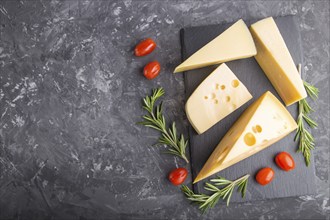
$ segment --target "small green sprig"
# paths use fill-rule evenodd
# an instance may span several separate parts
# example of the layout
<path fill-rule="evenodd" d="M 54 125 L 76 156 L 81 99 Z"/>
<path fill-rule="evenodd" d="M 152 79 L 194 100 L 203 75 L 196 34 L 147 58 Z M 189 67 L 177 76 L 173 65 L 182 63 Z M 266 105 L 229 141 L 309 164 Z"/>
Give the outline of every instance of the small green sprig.
<path fill-rule="evenodd" d="M 154 105 L 158 99 L 165 94 L 164 88 L 159 88 L 155 89 L 154 88 L 151 96 L 146 96 L 143 100 L 143 108 L 149 113 L 143 116 L 144 121 L 138 123 L 148 127 L 152 128 L 161 132 L 161 136 L 158 141 L 158 144 L 164 144 L 170 147 L 165 153 L 169 153 L 170 154 L 175 155 L 183 159 L 188 163 L 189 162 L 185 154 L 188 141 L 184 137 L 182 133 L 178 138 L 175 122 L 172 123 L 171 127 L 167 128 L 165 118 L 163 114 L 162 103 L 157 106 Z"/>
<path fill-rule="evenodd" d="M 299 110 L 297 121 L 298 126 L 297 131 L 295 137 L 295 141 L 299 140 L 299 143 L 298 152 L 300 152 L 304 155 L 306 165 L 309 166 L 310 164 L 310 160 L 311 152 L 315 147 L 315 142 L 314 138 L 311 133 L 307 130 L 305 126 L 305 121 L 310 128 L 315 128 L 318 126 L 316 122 L 308 116 L 313 110 L 306 98 L 301 100 L 298 103 L 298 112 Z M 304 86 L 306 91 L 307 91 L 308 96 L 315 100 L 318 98 L 319 90 L 315 87 L 307 82 L 303 81 Z M 301 73 L 301 67 L 299 64 L 298 69 L 299 73 Z"/>
<path fill-rule="evenodd" d="M 310 97 L 314 100 L 316 100 L 318 97 L 319 93 L 319 89 L 309 83 L 308 83 L 305 81 L 303 81 L 304 86 L 309 96 Z"/>
<path fill-rule="evenodd" d="M 214 194 L 209 195 L 203 194 L 195 194 L 187 185 L 182 185 L 181 189 L 187 198 L 189 200 L 199 205 L 199 209 L 204 213 L 210 208 L 214 207 L 220 199 L 226 200 L 227 206 L 229 205 L 232 194 L 236 186 L 244 199 L 248 182 L 249 174 L 248 174 L 238 179 L 233 181 L 231 181 L 221 177 L 214 179 L 209 180 L 215 184 L 206 183 L 204 188 Z M 223 188 L 216 187 L 218 186 L 223 186 Z"/>

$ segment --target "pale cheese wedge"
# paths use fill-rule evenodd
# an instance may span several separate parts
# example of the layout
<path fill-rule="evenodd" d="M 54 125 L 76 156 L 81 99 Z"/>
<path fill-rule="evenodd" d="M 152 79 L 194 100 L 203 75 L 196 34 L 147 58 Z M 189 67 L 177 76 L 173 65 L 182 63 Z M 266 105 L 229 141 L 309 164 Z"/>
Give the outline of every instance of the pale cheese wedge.
<path fill-rule="evenodd" d="M 194 183 L 206 178 L 262 150 L 283 138 L 297 128 L 297 124 L 285 107 L 281 103 L 271 92 L 267 92 L 258 99 L 246 110 L 229 130 L 220 142 L 207 161 L 195 179 Z"/>
<path fill-rule="evenodd" d="M 201 134 L 210 128 L 225 117 L 250 100 L 252 96 L 244 85 L 229 68 L 225 63 L 214 70 L 197 88 L 189 98 L 185 106 L 186 114 L 191 124 L 199 135 Z"/>
<path fill-rule="evenodd" d="M 247 58 L 256 55 L 256 49 L 254 44 L 253 39 L 248 28 L 242 19 L 240 19 L 221 34 L 196 52 L 187 59 L 185 61 L 175 68 L 174 73 L 181 72 L 189 70 L 203 67 L 211 65 L 218 64 L 233 60 Z"/>
<path fill-rule="evenodd" d="M 255 58 L 274 87 L 286 105 L 290 105 L 306 97 L 307 95 L 300 75 L 287 47 L 277 26 L 273 18 L 269 17 L 252 24 L 250 29 L 257 48 L 257 54 Z"/>

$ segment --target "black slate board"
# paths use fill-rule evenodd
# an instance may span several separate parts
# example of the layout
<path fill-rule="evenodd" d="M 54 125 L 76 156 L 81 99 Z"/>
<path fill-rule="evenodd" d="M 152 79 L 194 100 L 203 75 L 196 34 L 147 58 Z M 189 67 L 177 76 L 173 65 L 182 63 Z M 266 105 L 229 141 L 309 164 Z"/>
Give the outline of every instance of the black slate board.
<path fill-rule="evenodd" d="M 313 155 L 310 166 L 306 167 L 302 154 L 296 152 L 298 144 L 293 141 L 295 132 L 293 132 L 285 138 L 262 151 L 212 176 L 220 175 L 228 179 L 235 179 L 248 173 L 252 175 L 249 182 L 247 194 L 244 201 L 249 201 L 283 197 L 288 197 L 315 193 L 315 169 Z M 253 99 L 234 112 L 203 134 L 199 136 L 190 125 L 189 128 L 192 176 L 194 179 L 210 155 L 224 135 L 245 109 L 265 92 L 269 90 L 281 100 L 276 92 L 254 58 L 247 59 L 232 61 L 226 63 L 229 67 L 244 84 L 253 96 Z M 215 25 L 183 28 L 181 31 L 182 59 L 184 60 L 208 42 L 228 28 L 231 24 L 221 24 Z M 277 17 L 275 21 L 283 37 L 296 64 L 303 63 L 303 59 L 301 45 L 301 39 L 298 26 L 294 16 Z M 184 73 L 185 78 L 186 100 L 196 88 L 217 66 L 212 66 L 204 68 L 188 71 Z M 276 154 L 282 151 L 287 151 L 292 155 L 296 163 L 296 169 L 290 172 L 283 171 L 276 167 L 273 161 Z M 260 168 L 267 166 L 273 167 L 275 173 L 275 179 L 268 185 L 263 187 L 257 184 L 253 177 Z M 205 181 L 201 181 L 193 185 L 194 191 L 198 193 L 206 191 L 203 188 Z M 296 103 L 287 108 L 295 119 L 298 112 Z M 231 201 L 242 201 L 238 193 L 234 193 Z M 246 22 L 247 26 L 256 21 Z"/>

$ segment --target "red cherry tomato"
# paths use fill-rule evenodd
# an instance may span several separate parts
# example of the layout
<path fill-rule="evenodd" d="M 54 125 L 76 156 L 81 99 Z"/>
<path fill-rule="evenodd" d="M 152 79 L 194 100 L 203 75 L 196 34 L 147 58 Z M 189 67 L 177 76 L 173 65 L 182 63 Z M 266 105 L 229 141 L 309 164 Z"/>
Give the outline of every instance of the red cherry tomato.
<path fill-rule="evenodd" d="M 264 168 L 261 168 L 263 169 L 259 170 L 256 176 L 256 181 L 261 185 L 266 185 L 271 182 L 274 177 L 275 172 L 274 174 L 274 170 L 268 167 Z"/>
<path fill-rule="evenodd" d="M 158 76 L 161 68 L 159 62 L 155 61 L 148 63 L 144 68 L 144 76 L 148 79 L 150 80 L 153 79 Z"/>
<path fill-rule="evenodd" d="M 178 168 L 173 170 L 172 170 L 169 175 L 168 178 L 173 185 L 179 185 L 183 183 L 187 177 L 188 173 L 188 171 L 184 168 Z"/>
<path fill-rule="evenodd" d="M 275 161 L 278 167 L 280 167 L 282 170 L 289 171 L 295 168 L 295 163 L 293 159 L 289 153 L 285 152 L 281 152 L 275 156 Z"/>
<path fill-rule="evenodd" d="M 150 54 L 156 47 L 156 43 L 150 38 L 148 38 L 142 41 L 138 44 L 136 45 L 135 50 L 135 55 L 139 57 L 142 56 L 144 56 Z"/>

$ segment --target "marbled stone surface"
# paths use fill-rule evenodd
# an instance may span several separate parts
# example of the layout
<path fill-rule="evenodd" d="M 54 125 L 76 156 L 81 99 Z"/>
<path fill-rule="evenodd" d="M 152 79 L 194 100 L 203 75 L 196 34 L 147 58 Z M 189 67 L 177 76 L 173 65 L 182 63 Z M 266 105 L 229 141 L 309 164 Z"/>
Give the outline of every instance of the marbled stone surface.
<path fill-rule="evenodd" d="M 321 218 L 329 219 L 330 210 L 329 193 L 329 8 L 329 1 L 129 1 L 74 0 L 70 1 L 12 0 L 0 0 L 0 7 L 0 215 L 1 219 L 177 219 L 213 218 L 224 219 L 236 218 L 283 219 Z M 202 216 L 198 209 L 187 201 L 177 187 L 172 186 L 166 179 L 168 172 L 176 166 L 190 167 L 181 160 L 161 153 L 165 149 L 152 147 L 159 134 L 136 124 L 144 113 L 141 107 L 141 98 L 152 88 L 162 86 L 167 92 L 164 99 L 166 118 L 177 121 L 178 129 L 186 134 L 188 124 L 184 112 L 184 89 L 182 74 L 171 75 L 172 70 L 180 61 L 179 29 L 183 27 L 235 21 L 240 18 L 249 19 L 283 15 L 294 14 L 298 17 L 302 36 L 305 64 L 306 80 L 316 85 L 321 91 L 313 116 L 319 124 L 318 130 L 313 130 L 317 145 L 315 152 L 317 195 L 236 204 L 232 203 L 229 207 L 220 205 Z M 143 58 L 133 57 L 132 49 L 139 40 L 146 37 L 153 37 L 159 45 L 155 53 Z M 152 81 L 145 80 L 140 71 L 146 63 L 155 59 L 160 61 L 163 68 L 160 76 Z"/>

